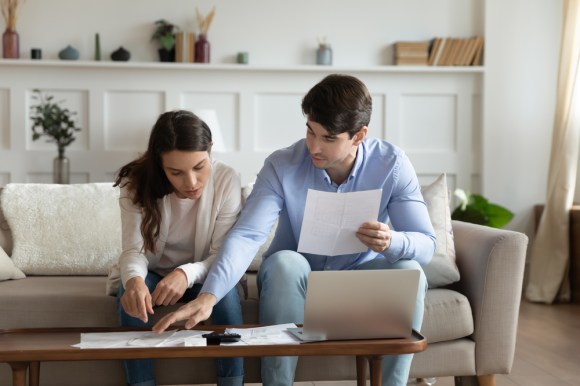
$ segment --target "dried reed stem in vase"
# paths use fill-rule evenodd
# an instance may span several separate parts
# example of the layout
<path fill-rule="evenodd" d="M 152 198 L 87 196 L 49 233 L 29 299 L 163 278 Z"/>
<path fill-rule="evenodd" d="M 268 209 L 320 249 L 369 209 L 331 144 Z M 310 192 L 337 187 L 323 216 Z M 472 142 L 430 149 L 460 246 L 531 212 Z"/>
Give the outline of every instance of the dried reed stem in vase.
<path fill-rule="evenodd" d="M 215 6 L 214 6 L 210 13 L 206 16 L 204 17 L 200 12 L 198 8 L 196 6 L 196 17 L 197 23 L 200 29 L 200 34 L 206 35 L 207 36 L 208 31 L 210 27 L 215 14 Z"/>
<path fill-rule="evenodd" d="M 19 9 L 24 0 L 0 0 L 0 5 L 3 17 L 5 21 L 6 27 L 8 29 L 15 30 L 18 14 Z"/>

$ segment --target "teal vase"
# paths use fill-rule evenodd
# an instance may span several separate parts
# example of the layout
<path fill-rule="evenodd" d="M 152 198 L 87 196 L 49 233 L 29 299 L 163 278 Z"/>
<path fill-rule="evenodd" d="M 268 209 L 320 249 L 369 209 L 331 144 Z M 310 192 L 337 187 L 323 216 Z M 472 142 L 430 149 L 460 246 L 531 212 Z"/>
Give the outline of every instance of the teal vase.
<path fill-rule="evenodd" d="M 66 49 L 61 50 L 58 55 L 61 60 L 76 60 L 79 58 L 79 54 L 78 50 L 73 47 L 69 45 L 65 48 Z"/>

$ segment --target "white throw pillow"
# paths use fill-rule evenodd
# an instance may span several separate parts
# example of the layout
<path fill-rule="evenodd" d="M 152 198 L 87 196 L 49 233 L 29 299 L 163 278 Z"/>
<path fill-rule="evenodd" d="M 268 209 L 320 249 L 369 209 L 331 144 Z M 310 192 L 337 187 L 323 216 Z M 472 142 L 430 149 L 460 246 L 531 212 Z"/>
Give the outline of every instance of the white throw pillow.
<path fill-rule="evenodd" d="M 427 206 L 429 214 L 437 239 L 435 252 L 431 261 L 428 265 L 423 267 L 428 282 L 429 288 L 441 287 L 450 284 L 459 280 L 460 276 L 456 263 L 456 259 L 452 226 L 450 213 L 449 200 L 449 194 L 445 174 L 441 174 L 434 182 L 429 185 L 422 187 L 422 194 Z"/>
<path fill-rule="evenodd" d="M 118 188 L 113 188 L 111 183 L 87 183 L 72 185 L 44 184 L 9 184 L 5 187 L 1 196 L 2 209 L 12 232 L 13 240 L 12 262 L 27 275 L 106 275 L 112 262 L 116 261 L 121 252 L 121 226 Z"/>
<path fill-rule="evenodd" d="M 0 246 L 0 281 L 15 279 L 20 279 L 25 278 L 25 274 L 15 266 L 13 262 L 10 258 Z"/>

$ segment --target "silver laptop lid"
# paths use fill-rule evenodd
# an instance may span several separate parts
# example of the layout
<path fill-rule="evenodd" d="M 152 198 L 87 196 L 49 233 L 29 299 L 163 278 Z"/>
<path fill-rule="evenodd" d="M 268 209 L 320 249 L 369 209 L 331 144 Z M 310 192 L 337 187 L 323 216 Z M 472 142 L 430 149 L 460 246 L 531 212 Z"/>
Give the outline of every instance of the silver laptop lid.
<path fill-rule="evenodd" d="M 312 271 L 309 275 L 305 307 L 304 334 L 324 334 L 329 340 L 352 339 L 394 338 L 409 337 L 412 332 L 412 320 L 416 302 L 420 272 L 417 270 L 403 269 L 387 270 Z"/>

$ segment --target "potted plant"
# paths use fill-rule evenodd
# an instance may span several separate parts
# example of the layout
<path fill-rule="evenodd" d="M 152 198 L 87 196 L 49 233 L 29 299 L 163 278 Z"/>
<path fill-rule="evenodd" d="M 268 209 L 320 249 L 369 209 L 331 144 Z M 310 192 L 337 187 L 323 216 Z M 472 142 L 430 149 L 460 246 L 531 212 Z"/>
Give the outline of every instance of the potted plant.
<path fill-rule="evenodd" d="M 451 219 L 498 228 L 500 228 L 507 224 L 513 218 L 514 214 L 507 209 L 499 205 L 490 202 L 481 195 L 468 193 L 461 189 L 456 189 L 454 194 L 460 201 L 460 203 L 451 215 Z"/>
<path fill-rule="evenodd" d="M 70 167 L 69 160 L 65 156 L 65 149 L 69 145 L 76 139 L 75 133 L 81 130 L 73 119 L 75 112 L 61 106 L 62 101 L 58 102 L 54 102 L 54 96 L 50 95 L 45 95 L 39 90 L 35 89 L 32 98 L 39 103 L 31 106 L 31 113 L 30 118 L 32 122 L 32 138 L 34 142 L 43 136 L 47 137 L 47 142 L 52 142 L 57 144 L 58 155 L 55 159 L 53 165 L 53 179 L 54 183 L 60 183 L 64 184 L 69 183 Z"/>
<path fill-rule="evenodd" d="M 152 41 L 158 41 L 159 45 L 161 46 L 158 50 L 160 61 L 165 62 L 175 62 L 175 46 L 176 42 L 175 33 L 179 31 L 179 27 L 171 23 L 164 19 L 160 19 L 155 22 L 156 28 L 151 38 Z"/>

